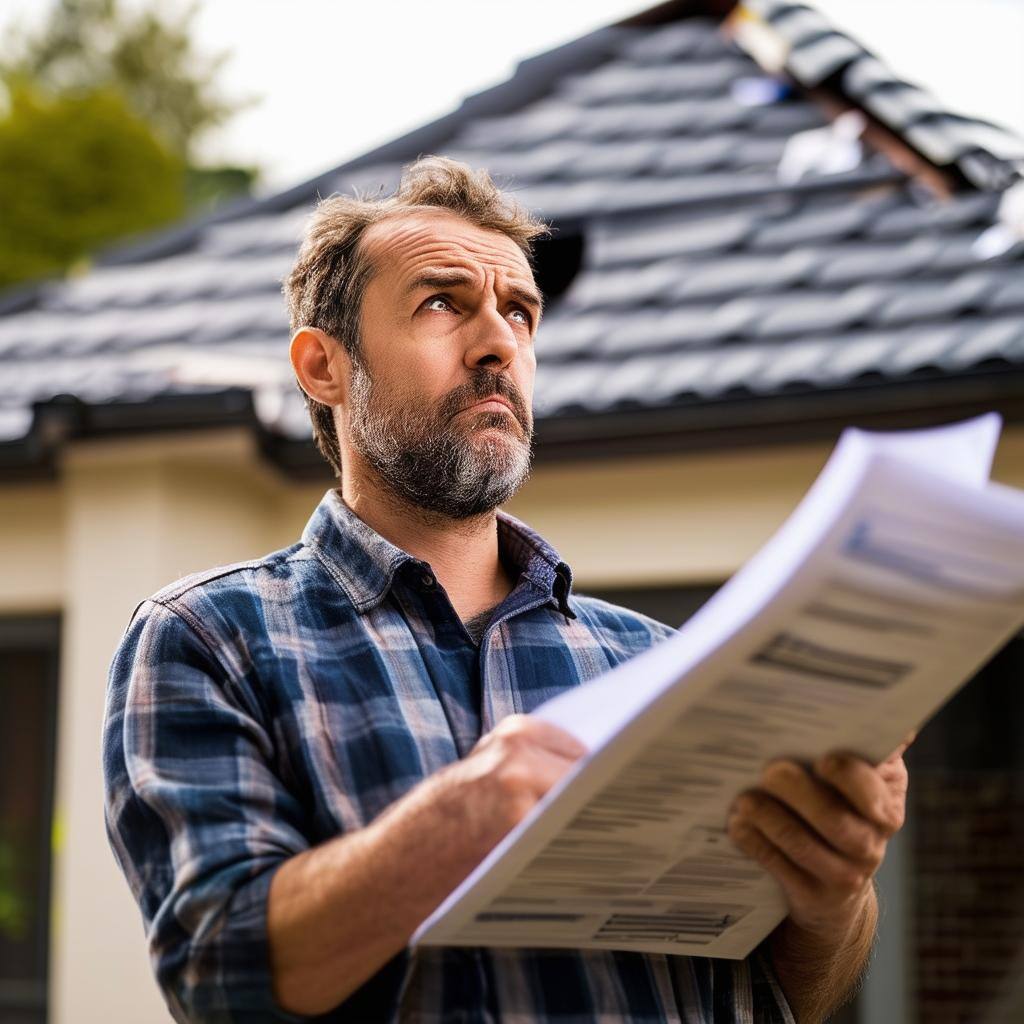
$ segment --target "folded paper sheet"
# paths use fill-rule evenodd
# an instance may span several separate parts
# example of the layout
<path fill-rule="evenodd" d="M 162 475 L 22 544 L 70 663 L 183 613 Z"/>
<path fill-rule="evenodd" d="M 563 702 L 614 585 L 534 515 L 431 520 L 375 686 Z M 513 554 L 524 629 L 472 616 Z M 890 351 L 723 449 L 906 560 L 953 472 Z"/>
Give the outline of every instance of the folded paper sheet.
<path fill-rule="evenodd" d="M 780 530 L 677 634 L 598 679 L 551 700 L 533 712 L 579 736 L 590 751 L 415 933 L 413 944 L 595 948 L 743 958 L 783 919 L 786 907 L 774 879 L 735 849 L 723 831 L 727 810 L 736 794 L 756 783 L 764 762 L 781 755 L 810 761 L 834 748 L 853 750 L 875 763 L 885 758 L 1010 638 L 1024 620 L 1024 493 L 987 480 L 1001 422 L 990 415 L 948 427 L 884 435 L 847 430 L 816 483 Z"/>

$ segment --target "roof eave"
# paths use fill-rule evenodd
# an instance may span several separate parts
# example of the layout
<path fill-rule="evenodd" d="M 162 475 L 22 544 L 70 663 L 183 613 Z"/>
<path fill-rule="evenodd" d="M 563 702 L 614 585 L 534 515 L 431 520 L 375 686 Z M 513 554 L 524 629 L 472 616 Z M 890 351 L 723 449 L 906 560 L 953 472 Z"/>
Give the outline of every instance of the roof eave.
<path fill-rule="evenodd" d="M 538 464 L 831 441 L 850 423 L 870 429 L 898 429 L 947 422 L 995 410 L 1009 423 L 1024 423 L 1024 367 L 999 367 L 954 376 L 924 376 L 898 381 L 862 381 L 827 390 L 806 387 L 763 396 L 739 395 L 677 403 L 656 408 L 630 408 L 595 414 L 586 411 L 537 419 L 536 446 Z M 34 407 L 33 427 L 23 439 L 0 444 L 0 477 L 7 483 L 56 478 L 62 446 L 75 440 L 244 427 L 253 432 L 262 457 L 290 479 L 326 479 L 330 471 L 310 439 L 291 439 L 268 431 L 255 414 L 251 393 L 241 388 L 198 395 L 168 396 L 144 402 L 86 403 L 64 397 Z"/>

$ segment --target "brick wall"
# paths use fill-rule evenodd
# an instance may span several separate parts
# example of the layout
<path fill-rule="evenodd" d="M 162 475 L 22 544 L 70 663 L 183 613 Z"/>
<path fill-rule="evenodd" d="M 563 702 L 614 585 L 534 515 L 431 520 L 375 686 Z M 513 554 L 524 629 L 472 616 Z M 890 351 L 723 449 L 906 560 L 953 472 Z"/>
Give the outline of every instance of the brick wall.
<path fill-rule="evenodd" d="M 1024 946 L 1024 776 L 1012 771 L 973 771 L 930 769 L 917 772 L 911 779 L 913 872 L 913 940 L 916 947 L 914 986 L 919 1024 L 1004 1024 L 1009 988 L 1018 984 Z"/>

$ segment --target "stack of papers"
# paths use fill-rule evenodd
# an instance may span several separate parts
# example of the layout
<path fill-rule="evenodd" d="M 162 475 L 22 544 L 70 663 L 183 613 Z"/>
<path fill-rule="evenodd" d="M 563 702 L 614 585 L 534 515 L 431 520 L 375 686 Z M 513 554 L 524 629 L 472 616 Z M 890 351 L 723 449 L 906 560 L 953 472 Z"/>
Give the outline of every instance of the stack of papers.
<path fill-rule="evenodd" d="M 1005 643 L 1024 622 L 1024 492 L 988 481 L 1001 421 L 995 414 L 933 430 L 879 434 L 848 429 L 808 494 L 771 541 L 675 635 L 603 676 L 553 699 L 533 712 L 575 734 L 590 750 L 416 932 L 412 944 L 588 948 L 743 958 L 785 917 L 785 904 L 776 881 L 734 847 L 724 831 L 728 809 L 738 793 L 757 784 L 764 762 L 782 756 L 810 762 L 832 749 L 851 750 L 878 764 L 927 719 Z"/>

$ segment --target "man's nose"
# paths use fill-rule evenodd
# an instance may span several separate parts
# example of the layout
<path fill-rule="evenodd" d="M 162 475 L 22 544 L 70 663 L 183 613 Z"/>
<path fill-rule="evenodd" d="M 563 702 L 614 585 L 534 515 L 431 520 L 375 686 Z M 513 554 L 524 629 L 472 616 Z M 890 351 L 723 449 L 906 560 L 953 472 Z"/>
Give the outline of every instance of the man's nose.
<path fill-rule="evenodd" d="M 504 368 L 512 363 L 518 351 L 518 340 L 512 327 L 507 320 L 495 306 L 488 305 L 480 309 L 473 319 L 472 336 L 465 354 L 466 365 L 470 367 L 489 366 Z"/>

